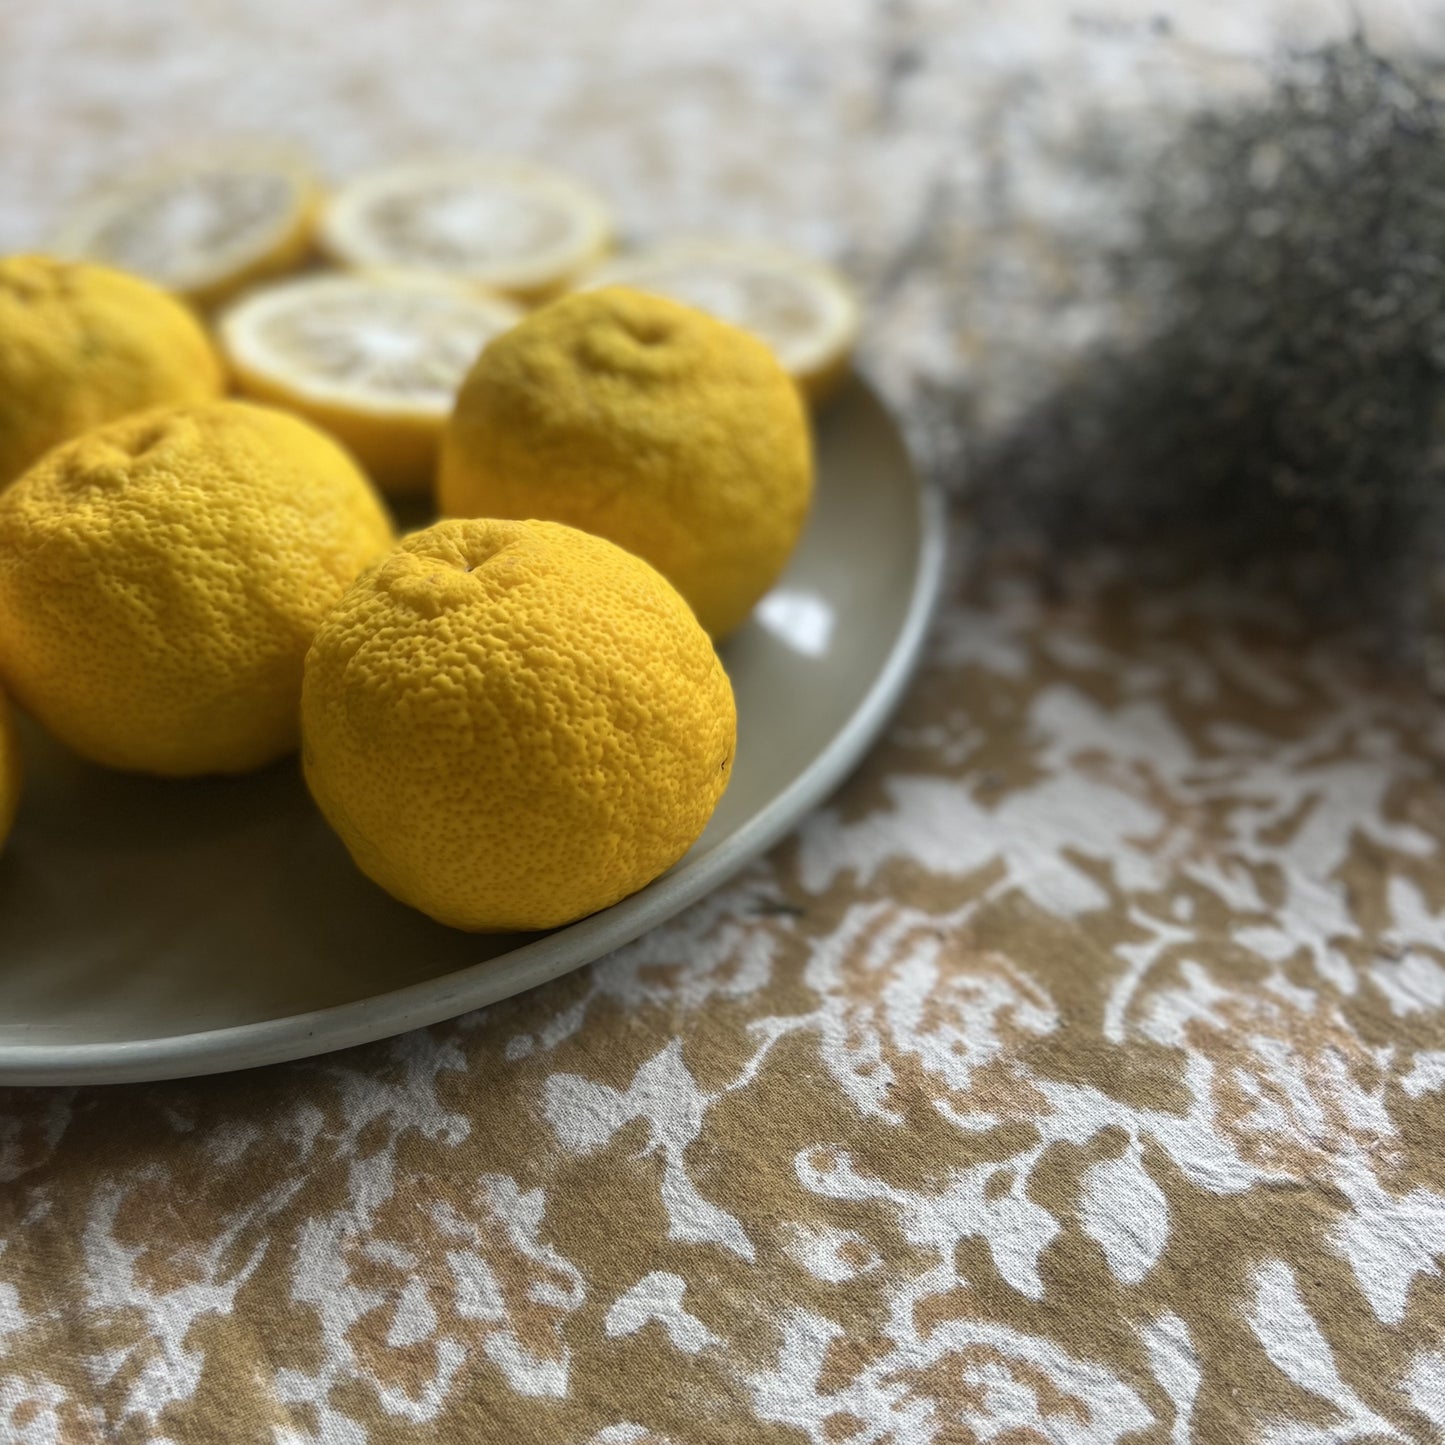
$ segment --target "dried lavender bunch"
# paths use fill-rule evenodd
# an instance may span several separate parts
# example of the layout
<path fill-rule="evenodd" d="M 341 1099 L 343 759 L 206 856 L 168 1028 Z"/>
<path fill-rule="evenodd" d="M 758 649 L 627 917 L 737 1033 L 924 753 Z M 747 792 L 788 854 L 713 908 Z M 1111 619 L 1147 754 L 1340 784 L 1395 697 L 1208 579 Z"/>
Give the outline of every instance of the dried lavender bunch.
<path fill-rule="evenodd" d="M 1445 533 L 1445 108 L 1422 79 L 1374 53 L 1360 39 L 1290 59 L 1262 102 L 1191 119 L 1147 179 L 1139 207 L 1137 241 L 1119 260 L 1124 296 L 1147 321 L 1143 342 L 1102 352 L 984 462 L 984 503 L 1005 501 L 1073 542 L 1088 531 L 1174 544 L 1232 559 L 1293 553 L 1333 559 L 1354 576 L 1382 572 L 1364 563 L 1415 564 Z"/>

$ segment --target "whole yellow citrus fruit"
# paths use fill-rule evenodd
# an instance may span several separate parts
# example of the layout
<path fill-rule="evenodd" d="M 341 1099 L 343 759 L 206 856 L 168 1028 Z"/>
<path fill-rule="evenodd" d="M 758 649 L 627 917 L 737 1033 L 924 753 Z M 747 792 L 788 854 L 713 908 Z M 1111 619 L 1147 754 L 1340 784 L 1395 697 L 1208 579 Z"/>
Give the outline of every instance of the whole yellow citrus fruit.
<path fill-rule="evenodd" d="M 0 258 L 0 488 L 7 484 L 54 445 L 131 412 L 159 405 L 200 403 L 221 395 L 224 381 L 222 363 L 199 322 L 182 303 L 147 282 L 103 266 L 34 256 Z"/>
<path fill-rule="evenodd" d="M 361 576 L 319 628 L 306 662 L 302 701 L 304 767 L 311 792 L 363 871 L 393 895 L 446 924 L 476 932 L 555 927 L 612 904 L 642 887 L 679 859 L 702 831 L 727 783 L 735 747 L 736 719 L 731 687 L 709 640 L 680 596 L 647 564 L 602 539 L 548 521 L 444 521 L 404 539 L 396 553 Z"/>
<path fill-rule="evenodd" d="M 17 700 L 68 746 L 94 761 L 118 768 L 175 776 L 244 771 L 267 763 L 296 746 L 303 659 L 320 619 L 360 572 L 393 545 L 392 527 L 374 491 L 347 455 L 324 434 L 283 412 L 222 400 L 198 407 L 157 409 L 117 421 L 53 450 L 0 496 L 0 667 Z"/>
<path fill-rule="evenodd" d="M 756 334 L 767 343 L 810 401 L 823 401 L 846 377 L 861 321 L 859 301 L 846 280 L 832 268 L 784 249 L 716 238 L 666 242 L 605 261 L 584 280 L 587 286 L 624 285 L 690 304 Z"/>
<path fill-rule="evenodd" d="M 719 320 L 662 297 L 611 287 L 566 297 L 534 313 L 488 345 L 465 380 L 443 439 L 438 499 L 444 515 L 551 519 L 604 536 L 651 563 L 681 592 L 709 633 L 718 638 L 736 628 L 777 578 L 797 542 L 808 508 L 814 474 L 807 415 L 798 391 L 764 341 Z"/>
<path fill-rule="evenodd" d="M 0 846 L 7 839 L 13 824 L 19 801 L 22 785 L 21 754 L 11 707 L 0 693 Z"/>

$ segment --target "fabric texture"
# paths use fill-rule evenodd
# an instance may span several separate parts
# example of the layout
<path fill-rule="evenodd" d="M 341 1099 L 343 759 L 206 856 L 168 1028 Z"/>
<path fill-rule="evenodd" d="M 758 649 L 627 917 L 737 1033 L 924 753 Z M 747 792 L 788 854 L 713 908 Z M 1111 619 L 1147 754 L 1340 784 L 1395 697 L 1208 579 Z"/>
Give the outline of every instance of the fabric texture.
<path fill-rule="evenodd" d="M 1001 429 L 1091 335 L 1090 272 L 1070 259 L 1111 217 L 1076 184 L 1067 145 L 1099 106 L 1145 116 L 1253 81 L 1248 56 L 1340 23 L 1327 7 L 1107 6 L 1076 16 L 1044 4 L 743 3 L 710 14 L 650 3 L 212 5 L 84 2 L 0 14 L 0 138 L 16 188 L 0 213 L 0 249 L 35 244 L 66 190 L 170 139 L 272 129 L 306 142 L 337 173 L 420 149 L 479 144 L 570 162 L 610 192 L 637 232 L 709 227 L 772 235 L 840 257 L 869 288 L 868 369 L 889 391 L 925 458 L 957 492 L 952 580 L 922 671 L 883 742 L 830 804 L 731 885 L 609 959 L 520 998 L 396 1040 L 294 1065 L 172 1085 L 0 1092 L 0 1440 L 18 1445 L 388 1445 L 480 1441 L 636 1445 L 907 1445 L 1431 1441 L 1445 1437 L 1445 740 L 1438 703 L 1339 637 L 1210 585 L 1144 588 L 1126 561 L 979 547 L 971 531 L 956 428 Z M 1418 43 L 1438 8 L 1365 6 L 1382 35 Z"/>

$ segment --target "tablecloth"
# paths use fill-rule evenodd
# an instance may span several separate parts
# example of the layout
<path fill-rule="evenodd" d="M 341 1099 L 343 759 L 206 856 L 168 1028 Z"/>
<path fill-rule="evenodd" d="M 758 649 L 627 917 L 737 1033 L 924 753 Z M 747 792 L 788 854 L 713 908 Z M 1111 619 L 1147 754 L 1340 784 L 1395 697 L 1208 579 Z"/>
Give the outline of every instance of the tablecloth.
<path fill-rule="evenodd" d="M 956 503 L 952 580 L 922 670 L 882 744 L 831 802 L 734 883 L 616 955 L 527 995 L 392 1042 L 246 1074 L 140 1087 L 5 1091 L 0 1097 L 0 1439 L 18 1444 L 537 1442 L 601 1445 L 1427 1441 L 1445 1438 L 1445 737 L 1438 702 L 1344 635 L 1220 585 L 1145 586 L 1121 557 L 989 544 L 969 519 L 971 440 L 1000 433 L 1098 329 L 1088 240 L 1112 222 L 1069 150 L 1098 115 L 1145 132 L 1167 113 L 1259 83 L 1257 56 L 1355 23 L 1336 7 L 790 0 L 698 8 L 652 0 L 373 4 L 72 1 L 0 11 L 0 249 L 36 244 L 64 198 L 115 167 L 181 140 L 277 133 L 307 145 L 332 175 L 428 149 L 524 153 L 576 168 L 613 196 L 631 235 L 702 229 L 772 237 L 834 256 L 864 285 L 871 309 L 863 356 Z M 1362 12 L 1380 43 L 1419 48 L 1444 34 L 1440 6 L 1377 3 Z"/>

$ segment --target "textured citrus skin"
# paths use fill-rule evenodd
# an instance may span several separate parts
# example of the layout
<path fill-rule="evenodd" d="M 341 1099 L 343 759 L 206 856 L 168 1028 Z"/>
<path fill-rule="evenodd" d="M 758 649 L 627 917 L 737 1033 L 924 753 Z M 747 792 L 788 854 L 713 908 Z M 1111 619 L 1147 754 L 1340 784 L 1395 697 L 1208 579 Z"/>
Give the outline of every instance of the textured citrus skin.
<path fill-rule="evenodd" d="M 126 414 L 158 405 L 200 403 L 221 395 L 224 383 L 223 366 L 199 322 L 180 301 L 146 282 L 108 267 L 31 255 L 0 258 L 0 488 L 10 482 L 52 446 Z"/>
<path fill-rule="evenodd" d="M 21 755 L 19 741 L 11 708 L 4 696 L 0 693 L 0 847 L 4 844 L 12 828 L 19 801 L 22 785 Z"/>
<path fill-rule="evenodd" d="M 608 538 L 652 563 L 682 593 L 714 638 L 734 630 L 779 575 L 799 537 L 811 497 L 813 466 L 806 408 L 798 391 L 763 341 L 689 307 L 617 286 L 565 297 L 528 317 L 488 345 L 465 381 L 443 440 L 439 480 L 439 508 L 449 516 L 537 517 L 561 521 Z"/>
<path fill-rule="evenodd" d="M 731 687 L 709 640 L 679 595 L 648 565 L 604 540 L 547 521 L 445 521 L 407 537 L 393 555 L 361 577 L 321 625 L 307 659 L 302 704 L 304 770 L 313 795 L 363 871 L 398 898 L 448 925 L 476 932 L 556 927 L 613 903 L 642 887 L 676 861 L 700 834 L 729 780 L 737 723 Z"/>
<path fill-rule="evenodd" d="M 390 522 L 370 484 L 336 443 L 290 415 L 243 403 L 222 401 L 194 408 L 163 408 L 122 419 L 52 451 L 0 496 L 0 667 L 17 700 L 74 751 L 115 768 L 176 776 L 247 771 L 295 748 L 303 661 L 317 624 L 361 570 L 386 552 L 394 541 Z"/>

